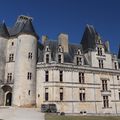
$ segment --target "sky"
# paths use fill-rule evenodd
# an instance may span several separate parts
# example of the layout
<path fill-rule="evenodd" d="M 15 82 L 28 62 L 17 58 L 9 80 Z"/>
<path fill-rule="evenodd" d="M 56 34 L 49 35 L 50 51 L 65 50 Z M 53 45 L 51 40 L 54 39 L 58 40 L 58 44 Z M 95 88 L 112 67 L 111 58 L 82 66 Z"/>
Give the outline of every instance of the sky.
<path fill-rule="evenodd" d="M 65 33 L 69 35 L 69 42 L 72 43 L 77 43 L 79 44 L 82 38 L 83 33 L 86 25 L 87 24 L 93 25 L 98 33 L 100 34 L 103 41 L 109 40 L 111 49 L 112 52 L 117 54 L 120 43 L 120 0 L 0 0 L 0 23 L 4 20 L 7 26 L 12 27 L 14 24 L 16 20 L 19 15 L 25 15 L 33 17 L 33 23 L 36 31 L 40 37 L 40 41 L 42 35 L 46 35 L 51 39 L 56 40 L 59 33 Z"/>

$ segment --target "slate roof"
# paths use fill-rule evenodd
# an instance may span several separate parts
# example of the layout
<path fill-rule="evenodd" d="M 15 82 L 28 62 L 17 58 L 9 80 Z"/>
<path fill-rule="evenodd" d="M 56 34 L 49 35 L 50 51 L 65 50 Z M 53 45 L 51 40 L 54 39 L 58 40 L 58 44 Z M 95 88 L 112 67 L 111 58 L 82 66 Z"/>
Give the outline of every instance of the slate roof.
<path fill-rule="evenodd" d="M 91 49 L 95 49 L 96 43 L 96 36 L 98 36 L 98 34 L 92 25 L 86 25 L 86 27 L 82 38 L 81 42 L 83 49 L 84 52 L 86 52 L 90 49 L 93 50 Z"/>
<path fill-rule="evenodd" d="M 58 52 L 58 47 L 59 45 L 57 40 L 52 41 L 54 40 L 47 40 L 45 44 L 43 45 L 39 43 L 40 48 L 39 46 L 38 51 L 38 62 L 43 62 L 44 54 L 44 53 L 46 46 L 49 46 L 49 48 L 51 52 L 51 57 L 52 61 L 55 61 L 57 52 Z M 82 52 L 82 46 L 79 44 L 73 44 L 69 43 L 68 45 L 69 51 L 68 53 L 63 53 L 64 57 L 64 62 L 67 63 L 73 63 L 74 57 L 77 52 L 77 51 L 79 48 Z M 86 60 L 83 62 L 86 64 L 88 64 Z"/>
<path fill-rule="evenodd" d="M 29 34 L 33 35 L 38 38 L 38 35 L 36 33 L 32 24 L 32 19 L 30 17 L 24 16 L 20 15 L 22 16 L 19 16 L 16 22 L 13 27 L 9 28 L 8 28 L 4 25 L 6 24 L 0 26 L 0 31 L 0 36 L 2 33 L 2 36 L 4 32 L 4 37 L 8 37 L 9 34 L 10 37 L 15 36 L 16 36 L 23 33 Z M 3 30 L 3 27 L 5 28 Z M 2 28 L 1 26 L 2 26 L 3 26 Z"/>
<path fill-rule="evenodd" d="M 119 45 L 118 55 L 118 59 L 120 59 L 120 47 Z"/>
<path fill-rule="evenodd" d="M 6 26 L 4 22 L 2 23 L 0 23 L 0 36 L 5 37 L 9 37 L 9 34 Z"/>

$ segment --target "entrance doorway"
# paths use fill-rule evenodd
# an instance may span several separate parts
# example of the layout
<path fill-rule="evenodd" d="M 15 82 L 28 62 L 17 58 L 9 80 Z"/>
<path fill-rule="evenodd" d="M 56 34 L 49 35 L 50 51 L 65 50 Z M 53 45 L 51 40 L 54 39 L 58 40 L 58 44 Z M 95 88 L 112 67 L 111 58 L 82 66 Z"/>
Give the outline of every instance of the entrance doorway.
<path fill-rule="evenodd" d="M 3 87 L 2 85 L 3 95 L 3 102 L 4 100 L 3 105 L 7 106 L 11 106 L 12 104 L 12 87 L 8 85 L 4 85 Z"/>
<path fill-rule="evenodd" d="M 6 95 L 6 101 L 5 105 L 7 106 L 11 106 L 12 104 L 12 93 L 10 92 L 9 91 Z"/>

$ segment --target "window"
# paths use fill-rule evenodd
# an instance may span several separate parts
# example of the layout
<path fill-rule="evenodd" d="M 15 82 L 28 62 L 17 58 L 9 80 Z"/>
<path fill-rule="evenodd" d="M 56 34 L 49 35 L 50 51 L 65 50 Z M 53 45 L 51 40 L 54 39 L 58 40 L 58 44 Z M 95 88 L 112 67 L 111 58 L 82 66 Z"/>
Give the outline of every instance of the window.
<path fill-rule="evenodd" d="M 120 91 L 119 93 L 119 101 L 120 99 Z"/>
<path fill-rule="evenodd" d="M 85 89 L 84 88 L 80 88 L 80 90 L 79 97 L 80 101 L 85 101 Z"/>
<path fill-rule="evenodd" d="M 48 46 L 46 49 L 47 53 L 49 50 Z"/>
<path fill-rule="evenodd" d="M 38 94 L 38 99 L 40 96 L 40 94 Z"/>
<path fill-rule="evenodd" d="M 109 103 L 108 96 L 103 96 L 103 106 L 104 108 L 108 108 L 109 107 Z"/>
<path fill-rule="evenodd" d="M 49 46 L 46 46 L 45 51 L 47 52 L 51 51 L 49 49 Z"/>
<path fill-rule="evenodd" d="M 45 81 L 48 82 L 49 80 L 49 72 L 47 71 L 45 71 Z"/>
<path fill-rule="evenodd" d="M 76 60 L 77 65 L 82 65 L 82 58 L 81 57 L 77 57 Z"/>
<path fill-rule="evenodd" d="M 78 51 L 77 54 L 80 55 L 80 51 Z"/>
<path fill-rule="evenodd" d="M 117 75 L 117 80 L 120 80 L 119 75 Z"/>
<path fill-rule="evenodd" d="M 60 88 L 60 101 L 63 101 L 63 88 Z"/>
<path fill-rule="evenodd" d="M 28 55 L 28 59 L 32 59 L 32 52 L 29 52 Z"/>
<path fill-rule="evenodd" d="M 80 55 L 81 53 L 80 49 L 78 49 L 77 54 Z"/>
<path fill-rule="evenodd" d="M 11 44 L 13 47 L 14 43 L 14 42 L 12 42 Z"/>
<path fill-rule="evenodd" d="M 27 79 L 31 80 L 32 78 L 32 73 L 30 72 L 28 72 L 27 77 Z"/>
<path fill-rule="evenodd" d="M 63 82 L 63 71 L 59 71 L 59 74 L 60 82 Z"/>
<path fill-rule="evenodd" d="M 48 101 L 49 99 L 48 88 L 45 88 L 45 101 Z"/>
<path fill-rule="evenodd" d="M 49 63 L 49 54 L 46 54 L 46 63 Z"/>
<path fill-rule="evenodd" d="M 102 80 L 102 89 L 103 91 L 107 91 L 108 90 L 107 85 L 107 80 Z"/>
<path fill-rule="evenodd" d="M 7 82 L 10 82 L 12 79 L 12 73 L 8 73 L 7 76 Z"/>
<path fill-rule="evenodd" d="M 58 52 L 62 52 L 62 47 L 60 46 L 59 45 Z"/>
<path fill-rule="evenodd" d="M 31 91 L 29 89 L 28 94 L 29 96 L 31 92 Z"/>
<path fill-rule="evenodd" d="M 103 60 L 98 60 L 99 64 L 99 68 L 103 68 Z"/>
<path fill-rule="evenodd" d="M 117 71 L 117 63 L 115 61 L 114 66 Z"/>
<path fill-rule="evenodd" d="M 85 83 L 84 78 L 84 73 L 79 72 L 79 83 Z"/>
<path fill-rule="evenodd" d="M 58 55 L 58 63 L 61 63 L 61 55 Z"/>
<path fill-rule="evenodd" d="M 102 56 L 102 48 L 98 48 L 100 47 L 96 48 L 98 49 L 98 55 Z"/>
<path fill-rule="evenodd" d="M 14 57 L 14 54 L 9 54 L 9 62 L 13 61 Z"/>

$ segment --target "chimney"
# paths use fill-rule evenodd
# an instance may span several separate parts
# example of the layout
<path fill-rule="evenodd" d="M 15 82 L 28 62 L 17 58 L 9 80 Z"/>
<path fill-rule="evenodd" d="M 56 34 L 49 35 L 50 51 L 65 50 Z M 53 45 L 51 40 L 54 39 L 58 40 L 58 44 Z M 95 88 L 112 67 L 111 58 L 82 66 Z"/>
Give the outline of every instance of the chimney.
<path fill-rule="evenodd" d="M 109 41 L 106 41 L 105 44 L 107 51 L 110 52 L 110 48 Z"/>
<path fill-rule="evenodd" d="M 44 43 L 48 40 L 48 36 L 46 35 L 42 35 L 42 44 L 46 44 Z"/>
<path fill-rule="evenodd" d="M 64 52 L 68 53 L 68 35 L 66 34 L 61 33 L 58 37 L 58 41 L 59 45 L 61 45 L 63 48 Z"/>

